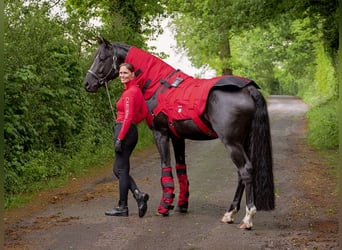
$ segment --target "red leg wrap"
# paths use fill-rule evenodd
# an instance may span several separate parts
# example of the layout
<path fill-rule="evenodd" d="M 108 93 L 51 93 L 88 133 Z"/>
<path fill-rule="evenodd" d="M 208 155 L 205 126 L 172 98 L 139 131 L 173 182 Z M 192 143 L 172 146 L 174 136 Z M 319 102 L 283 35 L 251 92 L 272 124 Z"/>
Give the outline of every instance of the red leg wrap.
<path fill-rule="evenodd" d="M 176 164 L 176 171 L 178 179 L 179 185 L 179 190 L 178 207 L 186 209 L 188 208 L 189 190 L 189 184 L 187 175 L 186 166 L 185 164 Z"/>
<path fill-rule="evenodd" d="M 174 182 L 172 172 L 172 168 L 170 167 L 163 167 L 162 170 L 161 184 L 163 192 L 163 195 L 161 199 L 160 204 L 158 207 L 158 213 L 160 214 L 167 215 L 169 210 L 173 209 L 172 202 L 173 204 L 174 194 Z"/>

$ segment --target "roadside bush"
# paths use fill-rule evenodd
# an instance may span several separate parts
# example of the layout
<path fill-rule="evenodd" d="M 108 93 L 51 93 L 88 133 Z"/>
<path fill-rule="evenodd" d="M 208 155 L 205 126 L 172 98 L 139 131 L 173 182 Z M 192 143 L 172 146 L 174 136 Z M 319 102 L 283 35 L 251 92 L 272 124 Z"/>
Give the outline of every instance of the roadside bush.
<path fill-rule="evenodd" d="M 308 130 L 308 136 L 307 140 L 310 145 L 321 149 L 325 148 L 326 149 L 330 149 L 337 148 L 339 144 L 338 137 L 338 128 L 337 105 L 337 100 L 328 103 L 317 106 L 312 108 L 308 111 L 307 116 L 309 121 Z"/>

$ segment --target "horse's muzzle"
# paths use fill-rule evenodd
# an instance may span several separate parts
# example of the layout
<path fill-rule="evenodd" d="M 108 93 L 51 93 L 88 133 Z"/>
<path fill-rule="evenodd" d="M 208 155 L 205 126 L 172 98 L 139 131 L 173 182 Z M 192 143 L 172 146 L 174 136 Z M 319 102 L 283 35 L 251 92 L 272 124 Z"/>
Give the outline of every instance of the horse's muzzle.
<path fill-rule="evenodd" d="M 87 92 L 93 92 L 91 93 L 97 92 L 97 91 L 100 86 L 97 78 L 92 74 L 91 74 L 88 72 L 84 80 L 83 86 Z"/>
<path fill-rule="evenodd" d="M 89 92 L 93 93 L 97 92 L 98 87 L 95 86 L 97 85 L 93 85 L 91 84 L 86 80 L 85 80 L 83 85 L 86 91 Z"/>

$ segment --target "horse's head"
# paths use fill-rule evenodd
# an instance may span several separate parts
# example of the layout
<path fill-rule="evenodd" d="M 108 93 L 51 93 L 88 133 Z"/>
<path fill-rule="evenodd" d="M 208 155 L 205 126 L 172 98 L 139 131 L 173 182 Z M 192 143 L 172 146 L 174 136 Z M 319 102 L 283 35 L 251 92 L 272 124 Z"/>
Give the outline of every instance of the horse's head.
<path fill-rule="evenodd" d="M 121 48 L 103 38 L 98 38 L 99 47 L 95 55 L 94 61 L 87 74 L 84 80 L 84 88 L 89 92 L 96 92 L 98 88 L 102 86 L 109 81 L 114 79 L 118 77 L 119 71 L 119 66 L 124 60 L 127 54 L 128 48 L 130 47 L 126 45 Z"/>

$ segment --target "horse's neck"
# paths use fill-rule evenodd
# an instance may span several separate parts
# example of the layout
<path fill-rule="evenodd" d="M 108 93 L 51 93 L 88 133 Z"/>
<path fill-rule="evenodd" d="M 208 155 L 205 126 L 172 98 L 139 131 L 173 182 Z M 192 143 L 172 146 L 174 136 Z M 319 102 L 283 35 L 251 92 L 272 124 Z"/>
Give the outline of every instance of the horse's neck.
<path fill-rule="evenodd" d="M 150 53 L 140 49 L 133 46 L 131 46 L 126 57 L 125 61 L 132 63 L 138 70 L 138 68 L 146 72 L 146 76 L 150 78 L 157 76 L 164 75 L 167 71 L 167 73 L 175 70 L 175 69 L 159 58 L 151 54 Z"/>
<path fill-rule="evenodd" d="M 169 74 L 175 70 L 174 68 L 169 65 L 159 58 L 147 52 L 133 46 L 131 46 L 127 55 L 125 61 L 133 64 L 136 70 L 141 72 L 141 76 L 144 82 L 150 81 L 146 90 L 146 95 L 144 95 L 145 99 L 149 99 L 156 90 L 160 85 L 160 80 L 166 78 Z M 141 86 L 142 87 L 145 85 Z"/>
<path fill-rule="evenodd" d="M 121 63 L 125 61 L 125 57 L 126 58 L 128 53 L 131 46 L 129 45 L 118 43 L 113 43 L 113 48 L 114 46 L 116 55 Z"/>

